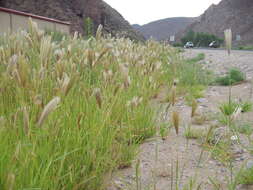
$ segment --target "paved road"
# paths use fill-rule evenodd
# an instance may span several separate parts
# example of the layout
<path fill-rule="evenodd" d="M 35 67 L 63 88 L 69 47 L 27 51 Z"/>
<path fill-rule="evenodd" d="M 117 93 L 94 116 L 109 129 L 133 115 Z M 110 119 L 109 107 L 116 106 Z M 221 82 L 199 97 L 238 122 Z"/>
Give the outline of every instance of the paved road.
<path fill-rule="evenodd" d="M 186 49 L 186 50 L 183 54 L 184 57 L 190 58 L 194 57 L 201 53 L 205 53 L 205 60 L 202 62 L 205 62 L 204 67 L 205 67 L 213 71 L 217 74 L 223 74 L 227 72 L 230 68 L 238 68 L 246 74 L 248 80 L 249 79 L 253 79 L 253 51 L 232 50 L 231 55 L 228 55 L 227 51 L 226 50 L 216 49 Z"/>
<path fill-rule="evenodd" d="M 214 48 L 200 47 L 196 47 L 192 49 L 195 50 L 195 49 L 198 50 L 217 50 L 215 51 L 225 50 L 225 48 Z M 253 52 L 253 50 L 232 50 L 235 51 L 242 51 L 249 52 Z"/>

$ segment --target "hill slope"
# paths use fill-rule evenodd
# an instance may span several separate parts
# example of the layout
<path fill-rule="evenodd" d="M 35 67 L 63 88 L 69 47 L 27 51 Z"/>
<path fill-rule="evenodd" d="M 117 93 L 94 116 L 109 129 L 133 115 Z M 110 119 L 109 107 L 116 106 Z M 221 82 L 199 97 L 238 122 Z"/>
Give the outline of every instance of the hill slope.
<path fill-rule="evenodd" d="M 84 19 L 89 16 L 93 21 L 96 28 L 100 24 L 104 25 L 107 32 L 114 34 L 119 33 L 128 37 L 139 40 L 144 40 L 143 36 L 136 32 L 124 18 L 114 9 L 101 0 L 46 0 L 0 0 L 0 6 L 21 11 L 48 17 L 71 22 L 71 32 L 77 31 L 84 34 Z"/>
<path fill-rule="evenodd" d="M 133 25 L 133 26 L 137 31 L 141 32 L 144 36 L 144 37 L 148 39 L 148 38 L 152 37 L 157 40 L 164 40 L 169 38 L 169 36 L 177 34 L 179 31 L 184 29 L 189 25 L 193 23 L 196 19 L 197 18 L 178 17 L 174 17 L 176 18 L 169 18 L 152 22 L 144 25 L 143 26 L 137 25 Z"/>
<path fill-rule="evenodd" d="M 249 44 L 253 44 L 253 0 L 223 0 L 217 5 L 213 5 L 209 7 L 201 17 L 200 20 L 187 27 L 188 28 L 178 35 L 178 38 L 182 37 L 185 33 L 191 29 L 196 32 L 205 32 L 212 33 L 220 37 L 224 37 L 224 29 L 231 28 L 233 32 L 234 42 L 237 34 L 241 36 L 241 41 L 235 44 L 241 44 L 245 45 Z"/>

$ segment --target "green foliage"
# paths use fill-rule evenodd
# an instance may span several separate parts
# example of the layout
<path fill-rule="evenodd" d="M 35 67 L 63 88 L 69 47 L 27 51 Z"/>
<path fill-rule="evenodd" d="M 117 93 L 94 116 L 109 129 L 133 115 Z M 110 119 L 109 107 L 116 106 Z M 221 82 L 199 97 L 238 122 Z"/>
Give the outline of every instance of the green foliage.
<path fill-rule="evenodd" d="M 47 29 L 45 31 L 45 35 L 47 35 L 51 36 L 52 41 L 59 42 L 63 40 L 63 39 L 68 37 L 68 35 L 64 33 L 58 31 L 54 31 Z"/>
<path fill-rule="evenodd" d="M 89 38 L 93 36 L 94 34 L 94 25 L 93 20 L 89 17 L 88 17 L 84 19 L 84 27 L 85 35 Z"/>
<path fill-rule="evenodd" d="M 225 76 L 221 77 L 217 77 L 215 81 L 216 84 L 227 86 L 237 84 L 237 83 L 242 82 L 246 80 L 246 78 L 245 74 L 238 69 L 236 68 L 232 68 L 234 69 L 230 69 L 229 73 Z"/>
<path fill-rule="evenodd" d="M 174 42 L 173 47 L 183 47 L 184 45 L 182 43 L 178 42 L 176 43 L 175 44 Z"/>
<path fill-rule="evenodd" d="M 184 133 L 185 138 L 190 139 L 197 139 L 204 138 L 206 134 L 206 131 L 203 129 L 199 129 L 193 128 L 190 126 L 188 127 L 187 127 Z"/>
<path fill-rule="evenodd" d="M 196 63 L 200 61 L 205 59 L 205 54 L 203 53 L 199 53 L 197 56 L 191 59 L 186 60 L 190 63 Z"/>
<path fill-rule="evenodd" d="M 253 105 L 253 103 L 249 101 L 245 101 L 247 102 L 242 102 L 240 105 L 242 109 L 243 114 L 244 113 L 252 111 Z"/>
<path fill-rule="evenodd" d="M 238 132 L 243 134 L 250 135 L 253 133 L 253 127 L 252 123 L 247 123 L 243 122 L 239 121 L 241 122 L 236 123 L 234 129 L 235 127 L 235 131 L 239 131 Z"/>
<path fill-rule="evenodd" d="M 234 49 L 238 50 L 253 50 L 253 46 L 239 46 L 240 47 Z"/>
<path fill-rule="evenodd" d="M 52 41 L 52 35 L 41 35 L 32 23 L 27 36 L 22 32 L 1 38 L 0 61 L 0 148 L 1 152 L 0 161 L 0 189 L 84 189 L 88 190 L 103 189 L 106 176 L 110 175 L 115 169 L 129 166 L 136 155 L 137 150 L 139 144 L 156 133 L 156 110 L 151 106 L 150 101 L 159 91 L 158 87 L 171 84 L 175 78 L 183 79 L 180 85 L 185 87 L 203 84 L 203 79 L 193 75 L 203 72 L 201 68 L 178 59 L 178 50 L 156 42 L 150 41 L 145 44 L 135 43 L 127 39 L 101 38 L 88 39 L 64 37 L 56 43 Z M 162 126 L 160 133 L 163 137 L 167 134 L 167 128 Z M 187 69 L 194 73 L 189 76 Z M 186 90 L 185 93 L 191 93 Z"/>
<path fill-rule="evenodd" d="M 224 41 L 224 40 L 219 38 L 216 36 L 212 34 L 200 32 L 195 33 L 194 31 L 190 30 L 181 40 L 182 44 L 186 44 L 186 42 L 190 41 L 194 43 L 195 46 L 200 47 L 208 47 L 209 45 L 212 41 L 216 41 L 220 43 L 221 45 Z"/>
<path fill-rule="evenodd" d="M 243 169 L 243 170 L 238 173 L 240 173 L 238 181 L 238 184 L 251 185 L 253 185 L 253 167 L 248 169 Z"/>
<path fill-rule="evenodd" d="M 234 102 L 230 101 L 232 102 L 224 103 L 222 103 L 219 108 L 220 108 L 220 111 L 226 116 L 230 116 L 237 110 L 239 106 L 238 103 Z"/>

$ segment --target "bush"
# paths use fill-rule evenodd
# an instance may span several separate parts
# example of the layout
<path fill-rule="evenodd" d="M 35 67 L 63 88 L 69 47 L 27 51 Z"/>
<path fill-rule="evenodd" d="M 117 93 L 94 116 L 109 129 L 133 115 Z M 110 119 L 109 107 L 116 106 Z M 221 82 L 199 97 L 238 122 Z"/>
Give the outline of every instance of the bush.
<path fill-rule="evenodd" d="M 84 19 L 84 27 L 85 35 L 89 38 L 93 36 L 94 34 L 94 24 L 93 20 L 89 17 L 88 17 Z"/>
<path fill-rule="evenodd" d="M 253 46 L 239 46 L 240 47 L 234 49 L 238 50 L 253 50 Z"/>
<path fill-rule="evenodd" d="M 216 41 L 220 44 L 221 44 L 225 41 L 224 40 L 212 34 L 200 32 L 195 33 L 195 32 L 191 30 L 181 39 L 182 44 L 186 44 L 189 41 L 193 42 L 195 46 L 200 47 L 209 47 L 209 45 L 212 41 Z"/>
<path fill-rule="evenodd" d="M 54 31 L 52 30 L 46 29 L 45 32 L 45 34 L 51 36 L 52 40 L 53 41 L 60 42 L 61 41 L 69 35 L 66 34 L 58 31 Z"/>
<path fill-rule="evenodd" d="M 182 47 L 185 46 L 181 43 L 175 43 L 174 42 L 173 47 Z"/>
<path fill-rule="evenodd" d="M 217 77 L 215 81 L 216 84 L 227 86 L 236 84 L 240 82 L 242 82 L 246 80 L 246 77 L 244 73 L 242 73 L 239 69 L 233 68 L 235 69 L 231 69 L 227 75 L 223 77 Z"/>

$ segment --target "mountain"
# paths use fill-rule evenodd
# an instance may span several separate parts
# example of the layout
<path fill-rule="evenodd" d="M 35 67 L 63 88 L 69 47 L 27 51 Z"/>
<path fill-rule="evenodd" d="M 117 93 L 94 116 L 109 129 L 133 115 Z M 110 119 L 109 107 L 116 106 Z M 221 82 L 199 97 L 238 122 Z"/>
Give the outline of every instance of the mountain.
<path fill-rule="evenodd" d="M 140 26 L 141 25 L 133 25 L 134 28 L 138 31 L 143 34 L 146 39 L 152 38 L 159 41 L 168 39 L 171 36 L 176 34 L 180 31 L 184 29 L 189 25 L 196 21 L 196 18 L 186 17 L 176 17 L 174 18 L 169 18 L 156 21 Z"/>
<path fill-rule="evenodd" d="M 130 25 L 117 11 L 101 0 L 39 0 L 0 0 L 0 6 L 3 7 L 34 14 L 47 17 L 71 22 L 71 32 L 77 31 L 83 34 L 85 29 L 84 22 L 85 18 L 90 17 L 94 23 L 95 29 L 100 24 L 104 25 L 105 30 L 113 35 L 125 36 L 135 40 L 139 40 L 143 41 L 144 37 L 139 33 L 134 30 Z"/>
<path fill-rule="evenodd" d="M 253 45 L 253 0 L 223 0 L 217 5 L 212 5 L 201 15 L 200 19 L 189 26 L 184 30 L 180 32 L 177 36 L 177 41 L 183 36 L 190 30 L 192 30 L 195 32 L 202 32 L 211 33 L 216 35 L 224 39 L 224 30 L 230 28 L 232 29 L 233 35 L 234 45 Z M 236 36 L 240 35 L 241 40 L 236 42 Z"/>

